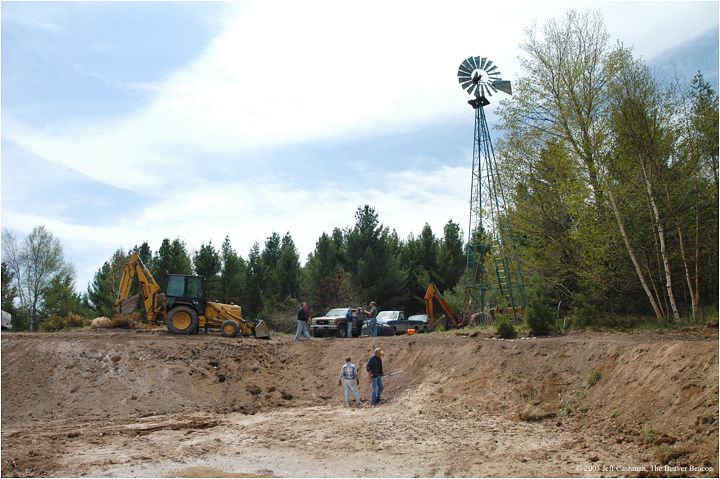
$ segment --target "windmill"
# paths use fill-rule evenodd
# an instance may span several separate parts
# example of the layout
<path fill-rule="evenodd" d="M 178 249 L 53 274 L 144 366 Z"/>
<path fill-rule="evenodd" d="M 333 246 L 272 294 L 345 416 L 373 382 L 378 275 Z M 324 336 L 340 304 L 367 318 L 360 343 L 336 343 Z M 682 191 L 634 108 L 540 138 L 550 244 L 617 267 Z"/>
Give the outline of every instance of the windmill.
<path fill-rule="evenodd" d="M 499 91 L 511 95 L 511 83 L 501 79 L 501 73 L 496 65 L 485 57 L 468 57 L 459 66 L 457 76 L 461 86 L 472 98 L 468 102 L 475 110 L 475 124 L 468 238 L 466 256 L 467 261 L 466 280 L 466 306 L 470 306 L 468 312 L 479 311 L 483 322 L 488 322 L 487 313 L 500 308 L 510 307 L 516 320 L 519 320 L 519 306 L 528 306 L 520 264 L 515 251 L 511 228 L 508 222 L 506 204 L 491 138 L 483 107 L 490 104 L 488 98 Z"/>

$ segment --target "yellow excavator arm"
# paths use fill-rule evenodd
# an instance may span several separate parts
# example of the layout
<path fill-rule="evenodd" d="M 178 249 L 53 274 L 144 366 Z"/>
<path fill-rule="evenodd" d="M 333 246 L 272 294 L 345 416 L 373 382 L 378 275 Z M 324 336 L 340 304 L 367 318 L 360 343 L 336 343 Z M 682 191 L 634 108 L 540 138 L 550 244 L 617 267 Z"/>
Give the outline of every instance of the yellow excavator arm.
<path fill-rule="evenodd" d="M 120 282 L 120 286 L 116 303 L 116 308 L 117 312 L 123 315 L 133 312 L 137 307 L 138 295 L 142 296 L 148 323 L 157 320 L 158 315 L 165 312 L 164 305 L 164 295 L 160 292 L 160 287 L 153 277 L 151 273 L 141 260 L 137 252 L 133 252 L 124 267 L 122 276 Z M 131 289 L 134 278 L 137 278 L 141 290 L 138 294 L 130 296 Z"/>

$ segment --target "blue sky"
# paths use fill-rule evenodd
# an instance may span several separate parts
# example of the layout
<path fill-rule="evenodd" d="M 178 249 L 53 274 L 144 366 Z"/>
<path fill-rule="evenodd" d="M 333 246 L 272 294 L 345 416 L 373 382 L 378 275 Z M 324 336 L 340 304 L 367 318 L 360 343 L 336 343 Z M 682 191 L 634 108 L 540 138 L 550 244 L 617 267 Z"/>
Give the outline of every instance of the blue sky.
<path fill-rule="evenodd" d="M 356 207 L 367 203 L 376 208 L 383 223 L 397 229 L 401 237 L 418 232 L 428 222 L 438 236 L 447 220 L 467 224 L 473 113 L 455 79 L 458 64 L 470 55 L 488 56 L 500 65 L 504 80 L 522 74 L 517 63 L 525 28 L 562 15 L 568 8 L 601 10 L 612 39 L 628 44 L 660 74 L 688 78 L 699 68 L 717 87 L 718 57 L 718 2 L 503 2 L 493 7 L 486 2 L 361 2 L 263 2 L 240 3 L 142 2 L 1 2 L 2 104 L 1 225 L 21 237 L 41 223 L 61 239 L 67 258 L 77 267 L 79 291 L 114 250 L 148 241 L 155 250 L 164 237 L 184 239 L 191 250 L 210 240 L 219 246 L 226 234 L 244 257 L 254 241 L 261 242 L 274 231 L 292 233 L 303 262 L 322 232 L 353 224 Z M 489 19 L 474 28 L 472 18 Z"/>

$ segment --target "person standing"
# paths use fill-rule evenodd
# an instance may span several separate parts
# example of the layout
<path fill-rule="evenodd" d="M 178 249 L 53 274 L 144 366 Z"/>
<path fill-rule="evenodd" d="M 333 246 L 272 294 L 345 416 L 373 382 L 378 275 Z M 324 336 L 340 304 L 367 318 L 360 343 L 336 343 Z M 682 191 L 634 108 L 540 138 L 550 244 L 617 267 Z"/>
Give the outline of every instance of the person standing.
<path fill-rule="evenodd" d="M 368 360 L 366 368 L 370 376 L 372 384 L 372 403 L 376 405 L 381 401 L 381 397 L 384 387 L 382 379 L 383 373 L 383 369 L 381 356 L 383 355 L 383 351 L 379 348 L 375 348 L 373 356 Z"/>
<path fill-rule="evenodd" d="M 297 313 L 297 325 L 296 334 L 294 339 L 297 340 L 302 336 L 304 336 L 308 339 L 311 339 L 308 328 L 308 323 L 311 319 L 307 303 L 303 302 L 300 308 Z"/>
<path fill-rule="evenodd" d="M 362 327 L 364 323 L 365 319 L 367 313 L 362 306 L 358 306 L 356 310 L 355 319 L 355 325 L 354 331 L 356 328 L 358 332 L 358 336 L 360 336 L 360 332 L 362 331 Z"/>
<path fill-rule="evenodd" d="M 351 390 L 355 399 L 357 406 L 361 406 L 362 401 L 358 387 L 359 383 L 359 377 L 356 366 L 351 362 L 351 358 L 347 356 L 345 364 L 341 368 L 339 379 L 339 385 L 344 384 L 345 398 L 345 405 L 347 408 L 350 404 L 350 394 Z"/>
<path fill-rule="evenodd" d="M 371 301 L 370 306 L 369 322 L 368 327 L 369 332 L 370 336 L 377 337 L 377 314 L 378 314 L 375 301 Z"/>
<path fill-rule="evenodd" d="M 348 338 L 352 338 L 352 331 L 354 311 L 352 307 L 348 306 L 348 308 L 346 314 L 346 337 Z"/>

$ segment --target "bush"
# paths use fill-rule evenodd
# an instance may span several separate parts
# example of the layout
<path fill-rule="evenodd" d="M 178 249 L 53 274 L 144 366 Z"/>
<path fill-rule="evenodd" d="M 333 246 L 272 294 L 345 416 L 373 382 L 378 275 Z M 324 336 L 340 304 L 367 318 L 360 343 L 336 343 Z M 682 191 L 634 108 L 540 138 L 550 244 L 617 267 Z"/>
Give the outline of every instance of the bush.
<path fill-rule="evenodd" d="M 517 333 L 515 327 L 512 322 L 510 318 L 504 315 L 498 315 L 496 321 L 496 332 L 499 337 L 505 339 L 511 339 L 515 337 Z"/>
<path fill-rule="evenodd" d="M 591 369 L 588 373 L 585 379 L 586 389 L 588 389 L 596 384 L 601 380 L 602 376 L 601 372 L 595 369 Z"/>
<path fill-rule="evenodd" d="M 87 321 L 77 314 L 69 313 L 65 316 L 59 316 L 55 315 L 41 324 L 40 330 L 47 332 L 58 331 L 66 328 L 75 327 L 83 327 L 87 325 Z"/>
<path fill-rule="evenodd" d="M 550 418 L 555 417 L 555 414 L 551 412 L 547 412 L 542 409 L 533 406 L 529 406 L 520 413 L 520 419 L 524 421 L 531 422 L 535 422 Z"/>

